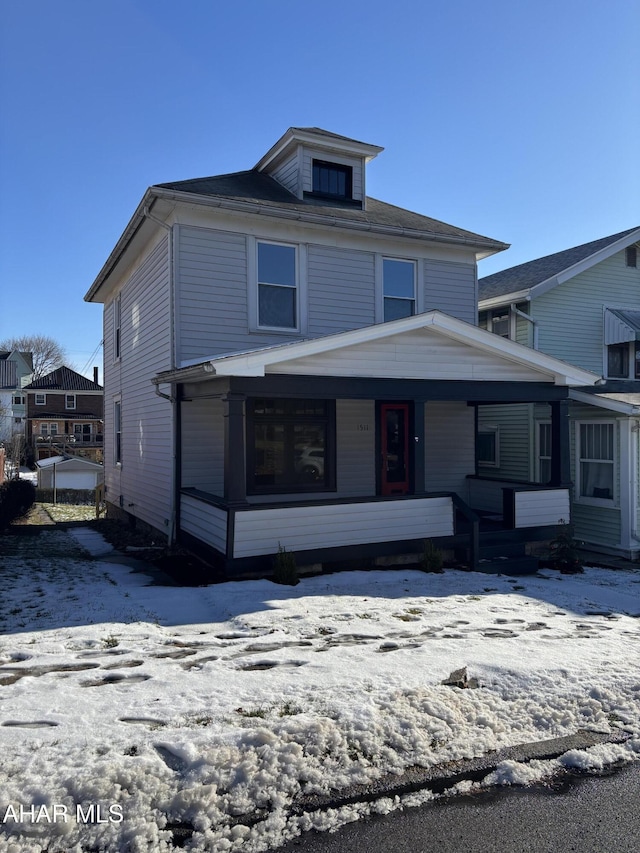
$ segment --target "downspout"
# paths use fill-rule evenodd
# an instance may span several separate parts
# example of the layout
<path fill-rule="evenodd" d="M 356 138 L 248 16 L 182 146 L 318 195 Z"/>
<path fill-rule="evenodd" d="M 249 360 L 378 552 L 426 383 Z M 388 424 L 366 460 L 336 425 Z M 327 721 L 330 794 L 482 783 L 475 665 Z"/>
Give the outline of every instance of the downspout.
<path fill-rule="evenodd" d="M 170 349 L 170 370 L 175 369 L 176 362 L 175 347 L 175 331 L 174 327 L 175 301 L 174 248 L 174 231 L 172 226 L 152 214 L 150 207 L 146 204 L 142 215 L 166 230 L 168 242 L 169 309 Z M 177 443 L 176 439 L 177 429 L 176 420 L 178 413 L 176 399 L 173 395 L 166 395 L 155 385 L 155 392 L 157 396 L 167 400 L 171 403 L 171 414 L 173 428 L 171 432 L 171 479 L 169 492 L 170 496 L 169 514 L 167 536 L 169 546 L 174 545 L 176 532 L 176 508 L 177 470 Z"/>
<path fill-rule="evenodd" d="M 534 320 L 530 315 L 517 308 L 516 303 L 510 305 L 510 310 L 516 315 L 531 323 L 533 328 L 533 349 L 538 351 L 538 321 Z"/>

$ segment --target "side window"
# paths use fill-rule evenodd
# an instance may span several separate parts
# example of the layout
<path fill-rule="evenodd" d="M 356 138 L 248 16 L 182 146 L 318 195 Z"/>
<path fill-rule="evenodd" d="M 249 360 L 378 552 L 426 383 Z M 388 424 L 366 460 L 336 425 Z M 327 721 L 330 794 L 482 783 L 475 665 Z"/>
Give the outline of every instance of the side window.
<path fill-rule="evenodd" d="M 411 316 L 416 313 L 416 261 L 382 258 L 383 284 L 384 322 Z"/>
<path fill-rule="evenodd" d="M 76 406 L 76 394 L 65 394 L 65 409 L 70 410 L 75 410 Z"/>
<path fill-rule="evenodd" d="M 607 502 L 609 505 L 613 504 L 615 495 L 615 447 L 614 422 L 580 422 L 576 424 L 577 456 L 577 496 L 582 502 L 597 503 Z"/>
<path fill-rule="evenodd" d="M 114 359 L 116 360 L 121 357 L 121 298 L 119 294 L 114 301 Z"/>
<path fill-rule="evenodd" d="M 499 467 L 500 461 L 499 450 L 499 427 L 496 425 L 483 425 L 478 430 L 476 446 L 477 448 L 477 461 L 479 466 L 488 467 Z"/>
<path fill-rule="evenodd" d="M 46 394 L 42 393 L 36 393 L 35 396 L 35 404 L 38 405 L 46 405 Z"/>
<path fill-rule="evenodd" d="M 258 313 L 258 324 L 259 328 L 286 329 L 298 329 L 297 259 L 295 246 L 275 243 L 257 242 Z"/>
<path fill-rule="evenodd" d="M 116 465 L 121 465 L 122 461 L 122 448 L 121 444 L 122 424 L 121 401 L 118 400 L 114 402 L 114 461 Z"/>
<path fill-rule="evenodd" d="M 551 422 L 539 422 L 537 425 L 537 469 L 536 474 L 537 482 L 541 484 L 549 484 L 551 477 Z"/>

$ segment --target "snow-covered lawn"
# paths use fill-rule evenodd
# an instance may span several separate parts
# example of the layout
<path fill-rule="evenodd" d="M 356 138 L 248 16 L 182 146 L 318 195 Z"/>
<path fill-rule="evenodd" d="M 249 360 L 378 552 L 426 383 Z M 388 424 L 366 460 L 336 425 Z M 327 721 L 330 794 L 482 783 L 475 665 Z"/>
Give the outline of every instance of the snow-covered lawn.
<path fill-rule="evenodd" d="M 581 728 L 606 732 L 623 727 L 633 735 L 624 745 L 607 745 L 522 767 L 503 767 L 490 781 L 541 778 L 563 764 L 596 768 L 613 761 L 640 758 L 640 572 L 588 568 L 584 575 L 565 576 L 549 571 L 522 579 L 457 572 L 429 576 L 415 571 L 355 572 L 306 579 L 294 588 L 257 580 L 190 589 L 150 586 L 148 576 L 100 559 L 109 548 L 96 532 L 86 530 L 42 532 L 39 537 L 4 537 L 0 542 L 0 692 L 0 851 L 170 851 L 176 824 L 192 836 L 183 849 L 195 851 L 264 851 L 311 827 L 330 828 L 372 810 L 383 811 L 409 803 L 388 800 L 321 813 L 292 815 L 288 808 L 303 794 L 324 793 L 416 765 L 427 766 L 482 754 L 499 747 L 569 734 Z M 465 665 L 481 687 L 463 690 L 441 685 L 451 671 Z"/>

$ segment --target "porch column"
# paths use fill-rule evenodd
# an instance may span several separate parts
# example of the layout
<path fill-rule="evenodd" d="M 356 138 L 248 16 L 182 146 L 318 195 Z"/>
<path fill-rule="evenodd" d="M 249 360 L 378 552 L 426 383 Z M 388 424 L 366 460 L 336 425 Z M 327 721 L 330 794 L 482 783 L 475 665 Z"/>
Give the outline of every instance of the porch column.
<path fill-rule="evenodd" d="M 414 443 L 414 449 L 413 460 L 414 458 L 413 475 L 414 493 L 418 494 L 425 491 L 425 469 L 426 465 L 425 448 L 425 401 L 417 399 L 414 405 L 414 412 L 413 435 L 409 435 L 409 441 Z"/>
<path fill-rule="evenodd" d="M 233 503 L 246 503 L 246 460 L 245 437 L 245 395 L 229 392 L 223 397 L 224 411 L 224 496 L 227 501 Z"/>
<path fill-rule="evenodd" d="M 551 472 L 550 485 L 557 486 L 566 486 L 571 484 L 570 469 L 570 446 L 569 423 L 569 400 L 551 401 Z"/>

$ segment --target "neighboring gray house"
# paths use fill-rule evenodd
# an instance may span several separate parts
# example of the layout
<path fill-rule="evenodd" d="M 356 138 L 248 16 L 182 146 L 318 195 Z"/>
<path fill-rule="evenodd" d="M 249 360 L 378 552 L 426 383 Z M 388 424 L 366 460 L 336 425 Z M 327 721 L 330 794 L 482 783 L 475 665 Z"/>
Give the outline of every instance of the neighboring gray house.
<path fill-rule="evenodd" d="M 633 557 L 640 555 L 639 518 L 640 493 L 639 458 L 640 414 L 640 227 L 507 269 L 479 280 L 480 325 L 501 335 L 604 376 L 605 382 L 570 392 L 571 479 L 574 485 L 572 513 L 576 536 L 598 550 Z M 485 474 L 508 480 L 549 482 L 550 415 L 547 405 L 480 408 L 479 414 L 480 440 L 483 456 L 480 465 Z"/>
<path fill-rule="evenodd" d="M 216 558 L 229 574 L 266 571 L 279 544 L 297 553 L 299 564 L 372 560 L 419 551 L 425 537 L 478 556 L 476 510 L 493 510 L 495 483 L 478 476 L 475 448 L 476 405 L 488 401 L 510 404 L 545 401 L 553 411 L 552 486 L 512 488 L 504 541 L 548 538 L 550 526 L 569 514 L 567 401 L 569 386 L 592 384 L 598 376 L 477 328 L 477 261 L 506 248 L 505 244 L 366 196 L 366 168 L 383 149 L 316 128 L 290 128 L 250 171 L 150 187 L 85 298 L 104 305 L 105 375 L 105 483 L 109 514 L 125 513 L 165 532 L 168 538 Z"/>
<path fill-rule="evenodd" d="M 31 381 L 33 369 L 32 352 L 6 351 L 0 351 L 0 441 L 9 441 L 14 434 L 24 434 L 26 423 L 26 396 L 22 388 Z"/>

